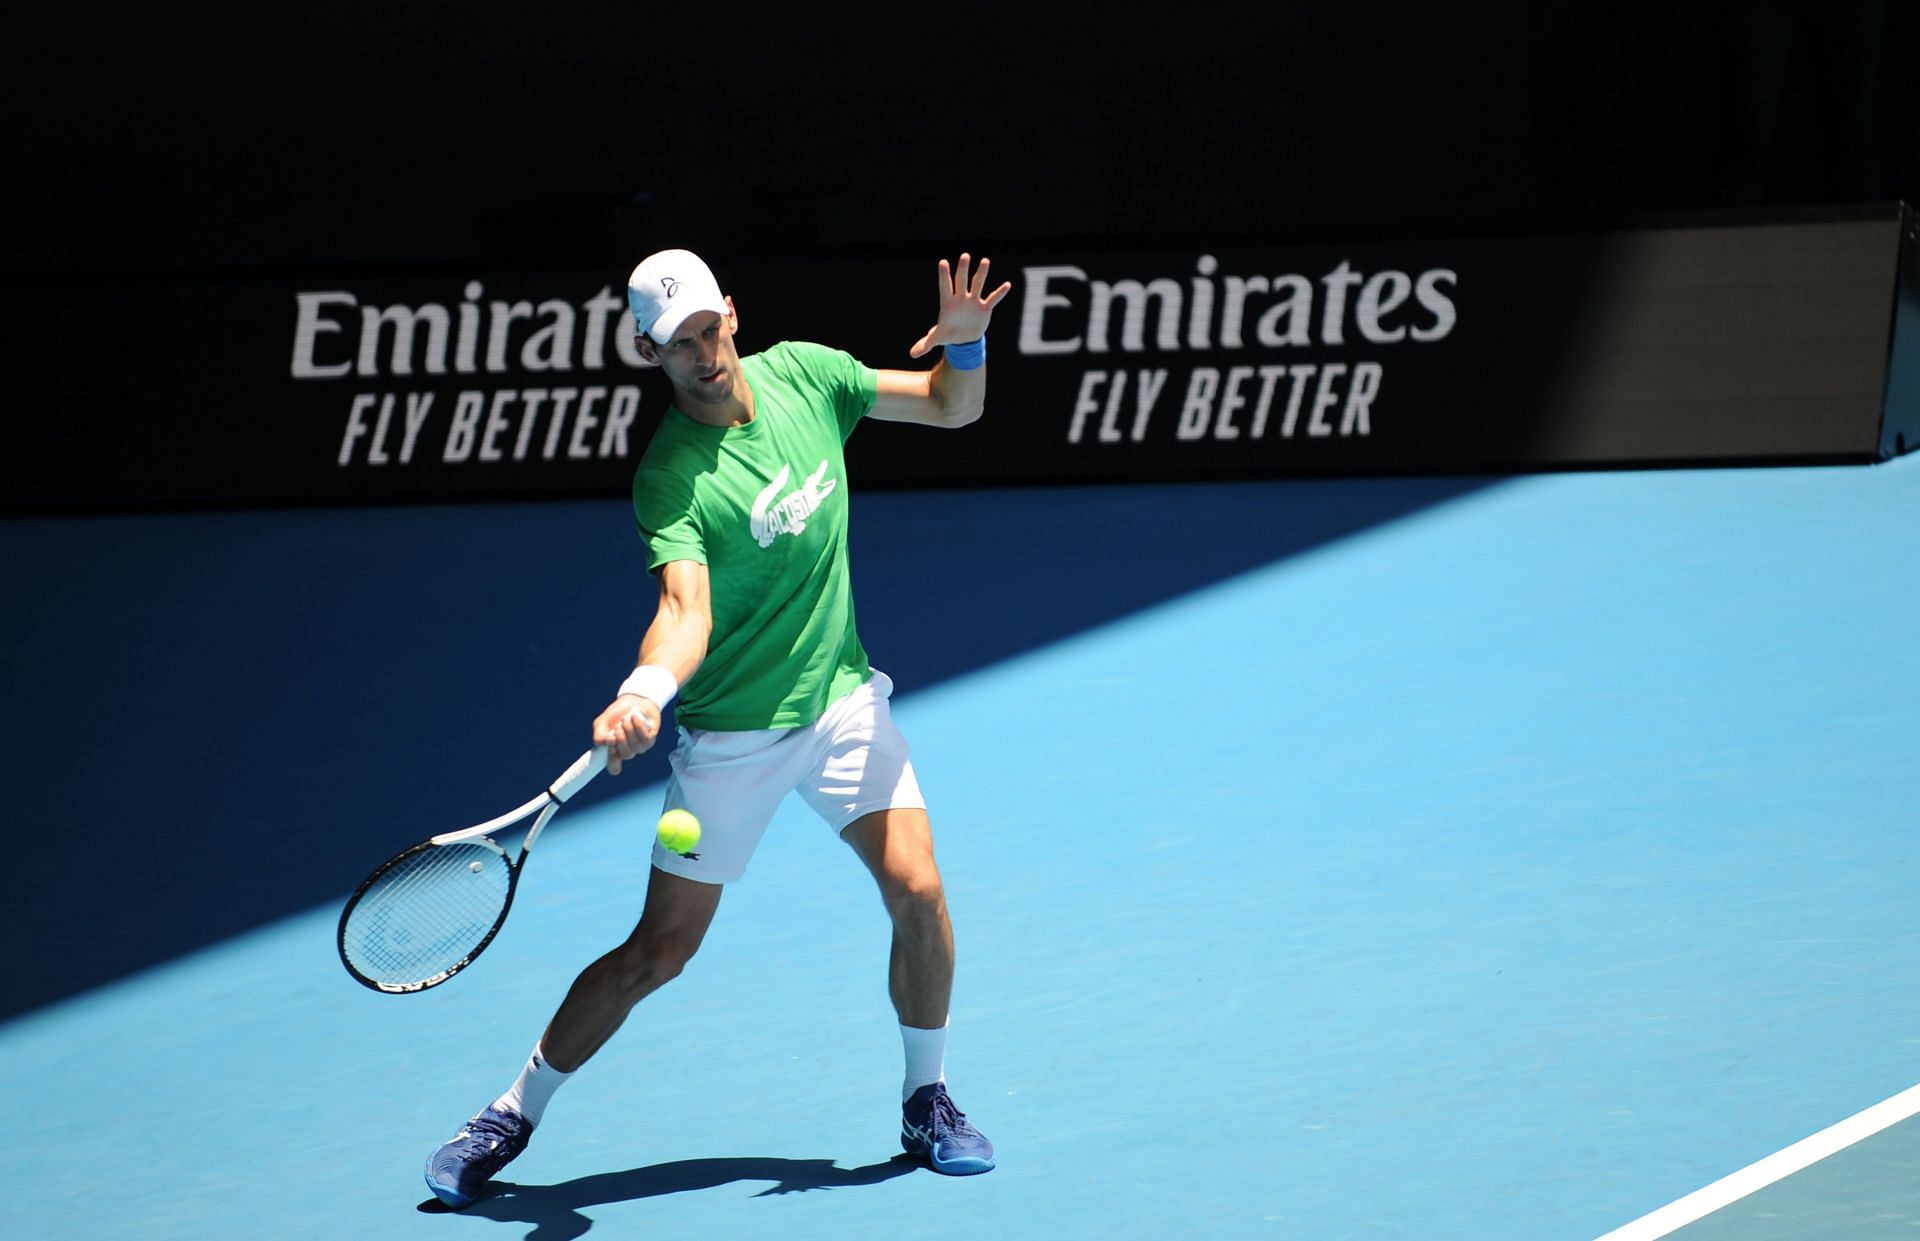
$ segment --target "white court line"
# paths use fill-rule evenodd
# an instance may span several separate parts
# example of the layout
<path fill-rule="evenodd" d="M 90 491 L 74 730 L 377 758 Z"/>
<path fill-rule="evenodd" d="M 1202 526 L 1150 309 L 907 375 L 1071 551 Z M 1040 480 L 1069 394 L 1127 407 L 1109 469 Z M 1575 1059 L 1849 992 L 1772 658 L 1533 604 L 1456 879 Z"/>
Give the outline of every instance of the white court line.
<path fill-rule="evenodd" d="M 1670 1204 L 1603 1235 L 1595 1241 L 1655 1241 L 1726 1206 L 1920 1112 L 1920 1085 L 1915 1086 L 1683 1197 Z"/>

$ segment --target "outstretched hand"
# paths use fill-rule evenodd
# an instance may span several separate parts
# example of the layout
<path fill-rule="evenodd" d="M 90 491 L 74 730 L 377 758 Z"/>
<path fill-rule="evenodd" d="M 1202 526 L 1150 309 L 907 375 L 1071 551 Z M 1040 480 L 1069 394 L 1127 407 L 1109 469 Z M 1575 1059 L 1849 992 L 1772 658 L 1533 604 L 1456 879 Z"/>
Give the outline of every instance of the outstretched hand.
<path fill-rule="evenodd" d="M 982 295 L 991 261 L 983 256 L 970 274 L 970 255 L 962 253 L 956 270 L 943 257 L 938 264 L 939 308 L 937 322 L 910 350 L 910 357 L 920 358 L 941 344 L 972 342 L 984 336 L 994 308 L 1012 289 L 1011 282 L 1004 282 L 989 294 Z"/>

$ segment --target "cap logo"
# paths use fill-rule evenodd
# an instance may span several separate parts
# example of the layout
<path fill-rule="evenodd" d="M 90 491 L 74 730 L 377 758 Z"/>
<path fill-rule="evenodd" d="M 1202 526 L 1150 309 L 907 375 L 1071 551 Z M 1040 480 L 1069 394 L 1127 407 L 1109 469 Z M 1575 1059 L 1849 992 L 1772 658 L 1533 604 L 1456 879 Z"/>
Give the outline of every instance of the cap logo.
<path fill-rule="evenodd" d="M 671 299 L 677 295 L 681 282 L 675 278 L 668 276 L 661 280 L 667 298 Z"/>

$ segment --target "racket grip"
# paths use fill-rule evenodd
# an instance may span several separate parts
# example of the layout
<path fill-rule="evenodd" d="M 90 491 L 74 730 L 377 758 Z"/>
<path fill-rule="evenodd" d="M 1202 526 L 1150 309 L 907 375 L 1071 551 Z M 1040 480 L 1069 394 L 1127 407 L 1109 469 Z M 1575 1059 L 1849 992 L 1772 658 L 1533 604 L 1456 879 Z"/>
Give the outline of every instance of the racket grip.
<path fill-rule="evenodd" d="M 607 747 L 597 746 L 580 756 L 549 788 L 549 793 L 557 802 L 564 803 L 606 768 L 608 758 Z"/>

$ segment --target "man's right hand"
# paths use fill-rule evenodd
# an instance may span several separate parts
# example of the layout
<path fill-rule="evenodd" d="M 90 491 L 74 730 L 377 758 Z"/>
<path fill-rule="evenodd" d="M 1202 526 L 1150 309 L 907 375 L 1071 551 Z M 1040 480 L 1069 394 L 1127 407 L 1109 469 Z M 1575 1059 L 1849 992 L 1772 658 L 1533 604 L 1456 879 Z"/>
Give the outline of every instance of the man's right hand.
<path fill-rule="evenodd" d="M 608 750 L 607 772 L 613 775 L 618 775 L 624 762 L 644 753 L 652 747 L 657 739 L 661 721 L 661 710 L 653 702 L 639 695 L 623 694 L 614 700 L 595 720 L 593 726 L 593 740 L 595 745 L 605 745 Z"/>

